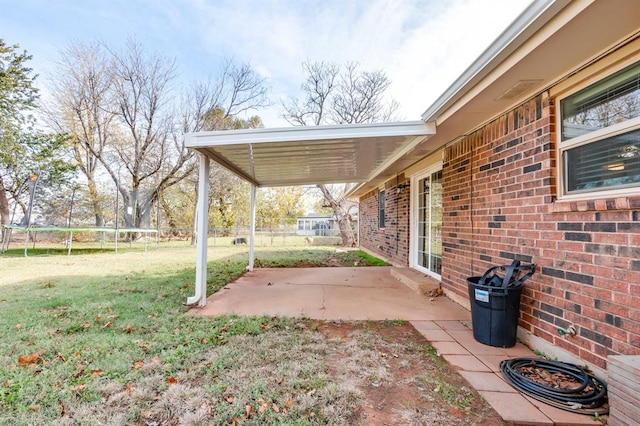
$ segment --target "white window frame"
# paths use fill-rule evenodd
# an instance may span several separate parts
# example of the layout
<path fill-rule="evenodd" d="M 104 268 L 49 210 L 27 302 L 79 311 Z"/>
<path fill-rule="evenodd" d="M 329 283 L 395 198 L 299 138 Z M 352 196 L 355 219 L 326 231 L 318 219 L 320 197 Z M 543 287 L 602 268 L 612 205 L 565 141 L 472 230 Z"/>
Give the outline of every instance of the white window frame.
<path fill-rule="evenodd" d="M 443 161 L 438 161 L 430 166 L 410 176 L 410 230 L 409 267 L 415 269 L 438 280 L 441 280 L 441 275 L 433 272 L 423 267 L 418 264 L 417 236 L 418 230 L 418 199 L 419 193 L 418 182 L 422 179 L 431 175 L 436 172 L 443 169 Z"/>
<path fill-rule="evenodd" d="M 566 98 L 587 87 L 596 84 L 600 81 L 630 65 L 636 64 L 640 64 L 640 60 L 631 63 L 627 63 L 611 69 L 607 73 L 602 75 L 597 79 L 591 79 L 587 82 L 577 87 L 573 90 L 557 97 L 556 104 L 556 129 L 558 144 L 557 166 L 559 172 L 557 176 L 558 199 L 562 201 L 612 198 L 616 197 L 640 194 L 640 185 L 632 187 L 604 189 L 593 191 L 582 191 L 574 193 L 567 193 L 566 186 L 566 180 L 567 166 L 564 159 L 564 152 L 574 148 L 596 142 L 611 137 L 640 129 L 640 116 L 605 128 L 600 129 L 566 140 L 562 140 L 562 101 Z"/>

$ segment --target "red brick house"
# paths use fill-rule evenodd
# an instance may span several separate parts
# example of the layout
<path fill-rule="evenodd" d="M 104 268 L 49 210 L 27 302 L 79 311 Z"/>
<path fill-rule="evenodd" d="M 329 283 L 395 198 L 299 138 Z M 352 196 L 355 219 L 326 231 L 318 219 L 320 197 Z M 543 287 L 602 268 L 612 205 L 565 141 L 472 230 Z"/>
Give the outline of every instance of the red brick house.
<path fill-rule="evenodd" d="M 549 355 L 578 360 L 604 370 L 608 354 L 640 355 L 640 3 L 636 0 L 544 0 L 534 2 L 424 113 L 420 122 L 201 133 L 188 136 L 188 145 L 201 153 L 201 181 L 205 181 L 210 157 L 257 186 L 304 184 L 353 181 L 358 183 L 350 195 L 360 200 L 359 246 L 399 266 L 412 267 L 439 284 L 449 297 L 469 307 L 466 277 L 482 274 L 488 267 L 518 259 L 540 265 L 522 292 L 519 338 Z M 201 246 L 195 295 L 188 303 L 205 303 L 206 249 Z M 328 163 L 317 160 L 329 151 L 342 154 Z M 560 335 L 568 326 L 575 326 L 576 336 Z"/>
<path fill-rule="evenodd" d="M 617 1 L 555 2 L 519 28 L 517 22 L 488 51 L 422 116 L 425 122 L 435 123 L 436 130 L 426 143 L 433 149 L 412 166 L 396 170 L 396 175 L 381 184 L 363 183 L 351 193 L 360 199 L 360 246 L 397 264 L 414 268 L 439 281 L 447 295 L 469 306 L 466 277 L 480 274 L 492 265 L 510 263 L 514 258 L 539 264 L 539 270 L 523 289 L 519 337 L 548 353 L 560 347 L 580 359 L 605 369 L 608 354 L 640 354 L 640 2 Z M 578 333 L 569 339 L 558 332 L 573 325 Z"/>

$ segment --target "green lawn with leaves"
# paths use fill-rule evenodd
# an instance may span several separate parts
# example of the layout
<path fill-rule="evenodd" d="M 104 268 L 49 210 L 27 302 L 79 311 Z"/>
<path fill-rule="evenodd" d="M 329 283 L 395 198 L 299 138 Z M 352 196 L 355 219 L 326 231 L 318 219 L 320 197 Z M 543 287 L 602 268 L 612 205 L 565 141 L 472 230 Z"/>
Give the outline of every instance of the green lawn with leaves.
<path fill-rule="evenodd" d="M 411 325 L 399 320 L 348 322 L 269 317 L 204 316 L 190 315 L 184 301 L 194 292 L 195 248 L 185 244 L 170 244 L 148 251 L 123 247 L 119 254 L 79 251 L 71 255 L 49 255 L 23 257 L 17 251 L 0 255 L 0 425 L 359 425 L 373 420 L 393 424 L 501 425 L 502 421 Z M 272 267 L 303 266 L 365 266 L 385 264 L 361 251 L 326 247 L 303 246 L 291 248 L 264 247 L 256 251 L 256 265 Z M 247 247 L 231 245 L 209 249 L 208 291 L 209 295 L 244 273 L 247 262 Z"/>
<path fill-rule="evenodd" d="M 186 314 L 185 300 L 193 291 L 194 267 L 188 263 L 196 259 L 192 248 L 171 248 L 148 252 L 87 254 L 71 256 L 23 257 L 0 257 L 6 279 L 0 285 L 0 424 L 178 424 L 226 424 L 249 420 L 255 424 L 350 424 L 357 401 L 356 393 L 332 379 L 322 359 L 326 354 L 326 343 L 302 320 L 280 318 L 200 317 Z M 314 248 L 301 250 L 267 250 L 256 253 L 260 262 L 277 266 L 300 263 L 300 259 L 341 259 L 348 264 L 368 264 L 372 260 L 361 252 L 336 252 L 335 248 Z M 246 262 L 245 248 L 233 248 L 214 255 L 209 265 L 209 294 L 243 273 Z"/>

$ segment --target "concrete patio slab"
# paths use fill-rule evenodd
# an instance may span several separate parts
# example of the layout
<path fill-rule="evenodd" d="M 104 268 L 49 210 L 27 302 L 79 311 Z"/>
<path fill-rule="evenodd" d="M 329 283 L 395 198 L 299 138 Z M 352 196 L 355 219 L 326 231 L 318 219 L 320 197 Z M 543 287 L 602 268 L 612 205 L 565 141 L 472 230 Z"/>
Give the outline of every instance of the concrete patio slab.
<path fill-rule="evenodd" d="M 471 313 L 446 297 L 431 298 L 414 292 L 391 275 L 391 267 L 370 267 L 364 268 L 336 267 L 334 268 L 261 268 L 247 273 L 220 291 L 210 296 L 205 307 L 197 311 L 202 315 L 236 314 L 241 315 L 280 315 L 325 320 L 432 320 L 469 321 Z"/>

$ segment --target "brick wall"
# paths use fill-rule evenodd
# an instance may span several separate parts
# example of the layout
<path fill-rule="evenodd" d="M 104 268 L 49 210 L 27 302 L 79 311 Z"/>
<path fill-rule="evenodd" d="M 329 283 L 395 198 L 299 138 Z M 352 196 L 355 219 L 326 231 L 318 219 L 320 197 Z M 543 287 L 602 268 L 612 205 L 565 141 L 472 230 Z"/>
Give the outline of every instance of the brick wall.
<path fill-rule="evenodd" d="M 359 230 L 360 246 L 388 260 L 395 265 L 402 266 L 408 266 L 409 246 L 409 209 L 410 191 L 408 187 L 403 189 L 398 194 L 397 185 L 407 183 L 403 174 L 388 182 L 385 186 L 385 217 L 385 229 L 379 229 L 378 214 L 379 190 L 371 191 L 360 198 L 359 205 L 360 215 Z"/>
<path fill-rule="evenodd" d="M 481 274 L 492 265 L 510 263 L 513 258 L 538 264 L 538 272 L 525 286 L 522 297 L 520 325 L 530 332 L 602 368 L 606 366 L 605 357 L 610 354 L 640 354 L 640 224 L 640 197 L 595 200 L 578 202 L 556 202 L 556 159 L 554 109 L 553 100 L 543 94 L 492 122 L 446 149 L 443 173 L 443 287 L 467 298 L 466 277 Z M 571 324 L 576 326 L 578 335 L 570 338 L 561 337 L 557 331 Z"/>

